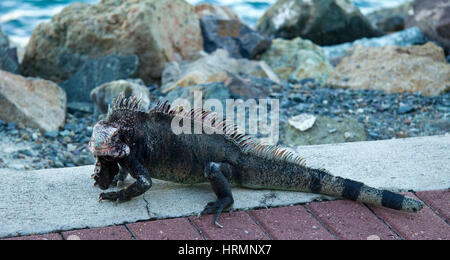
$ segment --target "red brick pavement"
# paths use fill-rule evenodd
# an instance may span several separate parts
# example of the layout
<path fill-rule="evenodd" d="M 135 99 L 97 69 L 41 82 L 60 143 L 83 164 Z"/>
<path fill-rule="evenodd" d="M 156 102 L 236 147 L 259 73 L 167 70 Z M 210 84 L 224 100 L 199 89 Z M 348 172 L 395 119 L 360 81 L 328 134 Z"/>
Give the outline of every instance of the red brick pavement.
<path fill-rule="evenodd" d="M 65 240 L 131 240 L 132 238 L 131 234 L 128 231 L 125 226 L 109 226 L 111 227 L 97 228 L 79 230 L 64 232 L 62 234 Z"/>
<path fill-rule="evenodd" d="M 216 239 L 231 240 L 235 239 L 244 240 L 263 240 L 274 239 L 278 240 L 317 239 L 354 239 L 358 240 L 375 239 L 387 240 L 394 239 L 405 239 L 410 240 L 419 239 L 450 240 L 450 227 L 449 223 L 450 209 L 450 190 L 443 190 L 418 192 L 416 197 L 424 201 L 427 206 L 418 213 L 409 213 L 392 210 L 380 207 L 374 207 L 343 200 L 310 203 L 302 205 L 245 211 L 238 211 L 230 213 L 223 213 L 219 222 L 225 227 L 221 229 L 213 225 L 213 215 L 206 216 L 147 221 L 107 227 L 76 230 L 38 235 L 5 238 L 11 240 L 104 240 L 108 239 L 121 240 L 154 240 L 179 239 L 187 240 Z M 407 196 L 415 197 L 414 193 Z"/>
<path fill-rule="evenodd" d="M 320 203 L 312 203 L 305 206 L 315 215 L 340 239 L 353 240 L 364 240 L 368 239 L 387 240 L 400 239 L 394 232 L 371 212 L 367 207 L 362 204 L 344 200 L 340 200 L 336 201 L 331 201 Z"/>
<path fill-rule="evenodd" d="M 377 215 L 378 215 L 389 225 L 401 235 L 404 239 L 411 240 L 450 240 L 450 225 L 447 223 L 428 206 L 417 213 L 408 213 L 380 207 L 373 207 L 371 206 Z M 407 196 L 418 198 L 409 193 Z M 449 201 L 445 202 L 449 204 Z"/>
<path fill-rule="evenodd" d="M 320 222 L 313 217 L 303 206 L 294 206 L 290 207 L 283 207 L 272 209 L 253 210 L 249 212 L 255 219 L 270 235 L 273 239 L 296 240 L 330 240 L 335 239 L 333 235 L 322 226 Z"/>
<path fill-rule="evenodd" d="M 170 219 L 151 221 L 133 223 L 127 225 L 129 229 L 134 235 L 136 239 L 143 240 L 201 240 L 202 237 L 192 224 L 191 226 L 189 219 L 185 218 L 177 218 L 175 219 Z"/>

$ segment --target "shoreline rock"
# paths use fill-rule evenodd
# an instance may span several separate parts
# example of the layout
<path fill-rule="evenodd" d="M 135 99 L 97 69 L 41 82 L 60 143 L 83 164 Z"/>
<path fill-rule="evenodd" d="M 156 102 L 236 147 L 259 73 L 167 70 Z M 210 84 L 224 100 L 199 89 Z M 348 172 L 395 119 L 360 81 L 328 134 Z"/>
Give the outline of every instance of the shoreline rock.
<path fill-rule="evenodd" d="M 171 100 L 178 97 L 192 98 L 193 90 L 202 90 L 204 99 L 215 98 L 222 100 L 229 98 L 277 98 L 280 102 L 280 142 L 290 145 L 285 137 L 288 120 L 296 115 L 304 113 L 331 118 L 342 124 L 351 124 L 344 120 L 349 118 L 363 126 L 367 139 L 372 140 L 450 133 L 450 98 L 448 79 L 436 80 L 437 84 L 420 84 L 433 89 L 413 89 L 409 92 L 390 94 L 381 90 L 333 89 L 318 84 L 326 82 L 330 65 L 325 65 L 325 74 L 321 69 L 328 55 L 335 61 L 345 55 L 354 59 L 348 66 L 351 72 L 344 72 L 339 85 L 344 87 L 355 80 L 364 83 L 359 76 L 369 76 L 375 73 L 377 83 L 398 86 L 413 81 L 415 76 L 423 78 L 449 75 L 447 68 L 450 54 L 444 62 L 441 53 L 430 42 L 429 52 L 412 50 L 418 46 L 407 48 L 392 47 L 396 53 L 375 52 L 375 68 L 369 67 L 368 72 L 363 71 L 368 54 L 355 58 L 357 52 L 355 45 L 380 46 L 392 44 L 400 46 L 426 43 L 428 38 L 416 27 L 381 37 L 355 40 L 355 42 L 321 48 L 308 40 L 314 47 L 302 49 L 300 43 L 287 47 L 289 40 L 276 39 L 261 61 L 251 61 L 244 59 L 234 59 L 220 48 L 217 53 L 196 55 L 199 39 L 193 36 L 193 48 L 185 52 L 176 49 L 187 39 L 172 35 L 172 31 L 160 33 L 165 33 L 158 43 L 168 44 L 168 48 L 156 46 L 158 54 L 164 56 L 156 69 L 165 68 L 162 80 L 167 97 L 154 85 L 147 88 L 144 83 L 127 78 L 140 76 L 139 61 L 144 57 L 153 67 L 153 54 L 142 54 L 145 46 L 137 45 L 135 41 L 149 40 L 148 35 L 155 33 L 149 29 L 148 11 L 138 9 L 144 5 L 128 9 L 126 16 L 113 8 L 111 13 L 92 17 L 82 23 L 84 8 L 81 3 L 78 7 L 80 22 L 58 17 L 64 22 L 40 34 L 67 35 L 66 48 L 74 48 L 67 52 L 58 52 L 56 68 L 71 72 L 69 89 L 79 91 L 83 101 L 92 101 L 86 97 L 95 86 L 93 98 L 99 106 L 98 113 L 105 113 L 107 105 L 121 90 L 130 88 L 115 86 L 122 81 L 111 81 L 118 78 L 124 78 L 127 85 L 137 84 L 143 95 L 150 96 L 148 103 L 154 102 L 153 97 Z M 10 153 L 3 151 L 0 167 L 15 167 L 22 170 L 35 168 L 66 167 L 96 163 L 87 148 L 93 125 L 97 119 L 92 114 L 92 103 L 73 101 L 68 113 L 63 112 L 63 91 L 50 81 L 23 77 L 0 71 L 0 115 L 4 112 L 13 119 L 0 117 L 0 139 L 4 145 L 18 145 Z M 360 136 L 352 130 L 341 130 L 329 123 L 322 127 L 322 134 L 312 138 L 316 141 L 335 135 L 347 142 Z M 214 15 L 233 24 L 239 19 L 225 9 L 212 6 L 214 10 L 206 8 L 197 13 L 195 21 L 182 26 L 199 25 L 198 16 Z M 409 78 L 387 76 L 375 69 L 389 70 L 383 62 L 390 62 L 396 66 L 390 59 L 402 60 L 413 67 L 399 74 Z M 67 116 L 66 120 L 51 128 L 31 129 L 39 125 L 31 120 L 44 119 L 52 115 L 51 108 L 59 106 L 58 121 Z M 163 15 L 184 10 L 167 10 L 152 14 L 163 19 L 156 27 L 174 28 L 176 33 L 189 34 L 188 29 L 175 27 L 183 21 L 167 21 Z M 96 28 L 105 36 L 82 45 L 76 30 L 68 30 L 74 22 L 83 37 Z M 127 30 L 134 30 L 132 35 L 115 35 L 116 28 L 127 25 Z M 127 50 L 119 56 L 99 49 L 117 50 L 116 43 Z M 45 55 L 56 50 L 46 46 L 36 49 L 37 55 Z M 42 70 L 55 68 L 54 61 L 42 59 Z M 23 119 L 28 108 L 40 112 L 31 119 Z M 116 6 L 125 1 L 102 0 L 105 5 Z M 129 24 L 129 19 L 139 15 L 143 16 L 139 24 Z M 310 122 L 302 127 L 307 132 L 318 125 Z M 423 59 L 420 65 L 409 59 L 408 55 Z M 152 80 L 159 81 L 156 70 L 154 75 L 145 74 Z M 447 65 L 433 69 L 427 67 L 436 63 Z M 19 101 L 29 103 L 26 108 L 18 107 Z M 8 40 L 0 32 L 0 45 Z M 242 113 L 238 117 L 244 117 L 248 120 L 258 120 Z M 156 0 L 126 1 L 148 3 Z M 30 88 L 40 93 L 27 94 Z M 281 41 L 286 42 L 285 47 L 277 47 Z M 29 102 L 30 97 L 44 101 Z M 436 96 L 423 96 L 436 91 Z M 3 88 L 4 81 L 8 81 L 8 88 Z M 175 15 L 166 19 L 179 19 Z M 278 48 L 280 52 L 268 53 Z M 69 99 L 76 96 L 69 92 Z M 129 62 L 120 62 L 127 57 Z M 62 75 L 58 72 L 51 77 Z M 191 17 L 190 11 L 185 15 Z M 133 94 L 139 91 L 131 90 Z"/>
<path fill-rule="evenodd" d="M 322 48 L 315 44 L 309 40 L 305 40 L 298 37 L 292 40 L 276 39 L 272 41 L 272 46 L 266 52 L 261 55 L 261 60 L 265 61 L 273 70 L 279 78 L 294 81 L 299 81 L 307 78 L 314 79 L 316 83 L 321 84 L 325 83 L 329 75 L 334 69 L 323 52 Z"/>
<path fill-rule="evenodd" d="M 16 74 L 20 74 L 20 65 L 18 59 L 17 52 L 17 48 L 10 46 L 10 43 L 8 38 L 6 34 L 4 34 L 1 27 L 0 28 L 0 70 L 6 71 L 9 72 Z"/>
<path fill-rule="evenodd" d="M 336 65 L 347 53 L 350 49 L 356 45 L 361 45 L 367 47 L 380 47 L 389 45 L 402 46 L 409 46 L 413 45 L 424 44 L 428 41 L 428 37 L 417 27 L 412 27 L 405 30 L 380 37 L 369 38 L 365 38 L 359 39 L 353 42 L 340 44 L 331 46 L 323 46 L 322 48 L 325 54 L 331 62 L 331 63 Z"/>
<path fill-rule="evenodd" d="M 359 9 L 349 0 L 278 0 L 275 4 L 271 6 L 259 20 L 256 27 L 259 32 L 268 37 L 291 39 L 297 37 L 308 39 L 319 45 L 332 45 L 355 40 L 360 38 L 381 36 L 383 33 L 371 25 L 367 18 L 363 16 Z"/>
<path fill-rule="evenodd" d="M 4 47 L 0 46 L 0 70 L 7 71 L 16 74 L 20 74 L 20 66 L 17 55 L 17 50 L 16 48 Z"/>
<path fill-rule="evenodd" d="M 114 55 L 109 55 L 99 59 L 88 59 L 71 78 L 61 83 L 60 86 L 66 91 L 69 102 L 90 102 L 90 92 L 95 88 L 105 83 L 117 80 L 137 77 L 139 73 L 139 60 L 137 56 L 133 55 L 125 57 Z"/>
<path fill-rule="evenodd" d="M 337 65 L 335 71 L 330 75 L 326 84 L 339 88 L 370 89 L 376 89 L 385 91 L 388 93 L 409 91 L 410 92 L 421 92 L 422 94 L 430 96 L 442 94 L 450 90 L 450 65 L 446 62 L 443 49 L 431 42 L 426 43 L 428 44 L 414 46 L 402 47 L 395 46 L 373 47 L 364 47 L 360 45 L 356 45 L 352 50 L 350 55 L 343 58 L 341 62 Z"/>
<path fill-rule="evenodd" d="M 408 19 L 407 26 L 418 26 L 430 39 L 436 41 L 446 50 L 446 54 L 450 52 L 450 2 L 447 0 L 415 0 L 413 4 L 414 14 L 411 19 Z"/>
<path fill-rule="evenodd" d="M 271 43 L 272 42 L 238 20 L 223 19 L 208 15 L 202 17 L 200 20 L 204 45 L 203 44 L 204 49 L 207 53 L 211 53 L 218 49 L 225 49 L 229 52 L 231 57 L 236 58 L 241 58 L 254 59 L 270 47 Z"/>
<path fill-rule="evenodd" d="M 162 80 L 161 92 L 167 93 L 179 86 L 184 87 L 214 82 L 224 82 L 231 79 L 229 75 L 244 75 L 251 76 L 266 77 L 277 83 L 279 82 L 278 77 L 264 61 L 253 61 L 245 59 L 235 59 L 229 56 L 229 53 L 225 50 L 219 49 L 211 54 L 202 54 L 204 55 L 195 61 L 182 63 L 174 62 L 170 63 L 164 70 Z"/>
<path fill-rule="evenodd" d="M 407 2 L 392 8 L 384 8 L 370 13 L 366 15 L 366 16 L 373 26 L 378 28 L 384 32 L 391 32 L 400 31 L 405 29 L 406 23 L 410 16 L 414 13 L 413 6 L 412 2 Z"/>
<path fill-rule="evenodd" d="M 194 7 L 183 0 L 162 1 L 158 0 L 126 1 L 104 0 L 95 5 L 76 3 L 70 5 L 57 14 L 47 23 L 41 23 L 34 31 L 28 44 L 22 66 L 23 75 L 37 76 L 59 82 L 66 80 L 72 76 L 87 59 L 99 58 L 113 54 L 122 56 L 137 55 L 141 64 L 139 73 L 139 77 L 147 83 L 159 82 L 164 67 L 168 62 L 189 59 L 197 52 L 203 49 L 203 44 L 198 16 L 194 11 Z"/>
<path fill-rule="evenodd" d="M 220 100 L 223 106 L 225 106 L 225 100 L 231 98 L 231 94 L 227 86 L 222 82 L 212 82 L 214 83 L 209 83 L 190 86 L 185 88 L 179 87 L 175 89 L 169 93 L 161 100 L 168 100 L 173 104 L 174 101 L 178 99 L 186 99 L 189 103 L 192 109 L 194 107 L 194 92 L 202 92 L 202 102 L 208 99 L 216 99 Z"/>
<path fill-rule="evenodd" d="M 230 7 L 225 6 L 213 5 L 209 4 L 205 3 L 207 4 L 203 4 L 197 5 L 195 7 L 195 11 L 197 15 L 198 15 L 200 19 L 205 16 L 211 16 L 224 20 L 233 20 L 241 22 L 241 21 L 239 17 Z"/>
<path fill-rule="evenodd" d="M 149 109 L 150 101 L 150 93 L 144 83 L 140 79 L 136 80 L 129 79 L 127 80 L 118 80 L 109 82 L 99 86 L 92 90 L 90 94 L 91 99 L 95 105 L 94 114 L 95 117 L 102 114 L 107 114 L 109 105 L 111 104 L 113 99 L 123 92 L 126 97 L 135 96 L 141 99 L 141 107 L 145 110 Z"/>
<path fill-rule="evenodd" d="M 183 98 L 188 100 L 193 107 L 194 92 L 198 91 L 202 92 L 202 100 L 211 99 L 218 99 L 225 105 L 226 99 L 241 99 L 245 100 L 250 99 L 261 99 L 268 98 L 273 91 L 283 88 L 276 83 L 266 78 L 262 78 L 254 76 L 251 76 L 247 78 L 237 75 L 227 74 L 228 79 L 224 81 L 206 83 L 184 87 L 178 87 L 171 91 L 164 97 L 162 99 L 166 99 L 171 102 L 178 98 Z"/>
<path fill-rule="evenodd" d="M 44 131 L 53 131 L 57 130 L 64 125 L 66 112 L 66 102 L 67 104 L 66 93 L 57 85 L 50 81 L 32 78 L 27 78 L 4 71 L 0 71 L 0 119 L 9 122 L 19 122 L 30 127 L 37 127 Z"/>

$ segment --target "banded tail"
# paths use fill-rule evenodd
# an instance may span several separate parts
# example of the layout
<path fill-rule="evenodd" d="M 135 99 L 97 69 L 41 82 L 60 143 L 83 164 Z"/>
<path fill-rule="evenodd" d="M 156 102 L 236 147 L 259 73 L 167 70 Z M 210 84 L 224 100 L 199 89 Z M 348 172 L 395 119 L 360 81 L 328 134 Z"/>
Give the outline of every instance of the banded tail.
<path fill-rule="evenodd" d="M 415 212 L 419 211 L 423 208 L 424 204 L 420 201 L 386 190 L 382 190 L 370 187 L 360 182 L 352 180 L 334 176 L 322 170 L 313 170 L 310 174 L 310 178 L 309 187 L 312 191 L 310 192 L 345 198 L 349 200 L 361 202 L 373 205 L 378 205 L 393 209 L 411 212 Z"/>
<path fill-rule="evenodd" d="M 243 178 L 242 185 L 251 188 L 266 188 L 282 190 L 287 190 L 307 192 L 332 196 L 374 205 L 383 206 L 389 208 L 411 212 L 416 212 L 421 210 L 424 206 L 423 202 L 386 190 L 382 190 L 370 187 L 360 182 L 331 175 L 327 171 L 320 169 L 314 169 L 301 165 L 289 163 L 276 163 L 272 161 L 276 165 L 272 168 L 266 166 L 264 171 L 253 172 L 249 178 Z"/>

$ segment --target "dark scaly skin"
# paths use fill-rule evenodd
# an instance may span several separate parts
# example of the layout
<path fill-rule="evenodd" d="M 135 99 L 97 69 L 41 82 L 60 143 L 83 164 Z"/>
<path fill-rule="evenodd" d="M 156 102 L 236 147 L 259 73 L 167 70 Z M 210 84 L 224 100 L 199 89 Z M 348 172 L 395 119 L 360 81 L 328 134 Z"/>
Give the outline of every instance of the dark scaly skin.
<path fill-rule="evenodd" d="M 218 220 L 222 211 L 232 206 L 234 200 L 231 191 L 230 184 L 234 183 L 244 187 L 259 189 L 272 189 L 300 191 L 329 195 L 386 207 L 414 212 L 420 210 L 424 205 L 420 202 L 389 191 L 372 188 L 356 181 L 333 176 L 323 169 L 313 169 L 286 159 L 280 155 L 265 157 L 260 153 L 243 149 L 242 145 L 237 144 L 233 139 L 241 139 L 220 134 L 174 134 L 170 128 L 174 115 L 163 107 L 149 112 L 135 111 L 133 101 L 120 99 L 119 104 L 115 106 L 106 121 L 101 121 L 95 126 L 90 148 L 97 157 L 96 171 L 94 175 L 95 184 L 105 190 L 117 180 L 124 177 L 123 172 L 130 174 L 137 182 L 117 192 L 101 193 L 99 199 L 120 202 L 127 201 L 146 192 L 152 185 L 152 177 L 164 180 L 181 183 L 197 183 L 209 181 L 218 200 L 207 204 L 202 213 L 215 213 L 215 224 L 220 227 Z"/>
<path fill-rule="evenodd" d="M 118 172 L 119 172 L 119 168 L 116 162 L 112 162 L 108 161 L 104 158 L 98 158 L 96 163 L 93 177 L 95 181 L 94 185 L 98 186 L 102 189 L 105 190 L 109 188 Z"/>

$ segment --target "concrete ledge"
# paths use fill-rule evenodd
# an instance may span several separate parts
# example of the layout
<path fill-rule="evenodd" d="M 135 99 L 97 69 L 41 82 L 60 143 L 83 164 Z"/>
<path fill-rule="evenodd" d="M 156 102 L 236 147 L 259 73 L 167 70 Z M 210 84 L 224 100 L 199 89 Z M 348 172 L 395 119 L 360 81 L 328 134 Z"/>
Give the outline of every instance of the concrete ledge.
<path fill-rule="evenodd" d="M 140 220 L 186 216 L 200 213 L 207 202 L 216 199 L 208 184 L 192 185 L 182 185 L 156 180 L 151 190 L 144 195 L 127 203 L 116 205 L 106 202 L 98 203 L 98 195 L 101 191 L 92 185 L 93 181 L 90 177 L 93 171 L 93 166 L 21 172 L 1 170 L 2 188 L 0 192 L 0 237 L 6 237 L 75 229 L 97 227 L 134 222 Z M 394 140 L 299 147 L 297 151 L 307 158 L 307 165 L 324 168 L 337 175 L 361 181 L 371 186 L 400 191 L 412 190 L 417 191 L 443 189 L 450 188 L 450 136 L 434 136 L 418 138 L 398 139 Z M 309 202 L 322 196 L 311 194 L 264 190 L 253 190 L 234 188 L 235 209 L 245 209 L 288 205 Z"/>
<path fill-rule="evenodd" d="M 361 181 L 371 186 L 401 192 L 411 190 L 418 191 L 450 188 L 450 135 L 434 136 L 362 142 L 299 147 L 295 150 L 306 158 L 309 166 L 328 169 L 332 174 Z"/>

